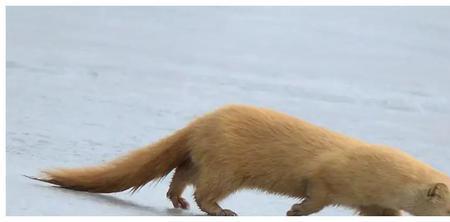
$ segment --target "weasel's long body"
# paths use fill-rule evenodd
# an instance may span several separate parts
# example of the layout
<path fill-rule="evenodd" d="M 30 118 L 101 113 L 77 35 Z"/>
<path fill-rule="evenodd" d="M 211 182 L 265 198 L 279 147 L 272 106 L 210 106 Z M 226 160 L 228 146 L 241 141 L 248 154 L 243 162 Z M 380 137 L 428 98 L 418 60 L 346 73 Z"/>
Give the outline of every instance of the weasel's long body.
<path fill-rule="evenodd" d="M 44 171 L 45 177 L 39 179 L 65 188 L 83 191 L 104 193 L 124 191 L 130 188 L 136 190 L 150 181 L 168 174 L 172 169 L 176 169 L 167 195 L 175 207 L 187 208 L 188 204 L 181 196 L 185 186 L 192 184 L 195 188 L 194 197 L 201 210 L 211 215 L 236 215 L 233 211 L 220 208 L 218 202 L 239 189 L 252 188 L 293 197 L 304 198 L 303 202 L 293 205 L 287 215 L 308 215 L 319 211 L 324 207 L 330 205 L 341 205 L 355 209 L 362 215 L 400 215 L 400 210 L 404 210 L 414 215 L 450 215 L 449 177 L 399 150 L 383 146 L 369 144 L 311 124 L 293 117 L 267 109 L 238 105 L 230 105 L 200 117 L 182 129 L 156 143 L 144 147 L 117 159 L 99 166 L 74 169 L 60 169 Z"/>

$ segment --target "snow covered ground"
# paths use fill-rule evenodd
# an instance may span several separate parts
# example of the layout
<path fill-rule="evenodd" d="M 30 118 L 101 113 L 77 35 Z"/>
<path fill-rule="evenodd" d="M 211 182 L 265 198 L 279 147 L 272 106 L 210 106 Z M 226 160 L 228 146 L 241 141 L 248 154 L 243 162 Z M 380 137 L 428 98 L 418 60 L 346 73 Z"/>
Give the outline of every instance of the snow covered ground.
<path fill-rule="evenodd" d="M 82 193 L 58 189 L 24 178 L 21 174 L 38 175 L 41 169 L 62 166 L 85 166 L 107 161 L 132 149 L 155 141 L 176 129 L 181 128 L 194 117 L 228 103 L 242 103 L 273 108 L 370 142 L 396 146 L 450 175 L 450 7 L 378 7 L 374 8 L 354 7 L 229 7 L 223 8 L 201 7 L 7 7 L 6 116 L 6 208 L 7 215 L 202 215 L 191 198 L 192 189 L 188 189 L 185 195 L 194 207 L 188 211 L 174 210 L 165 196 L 170 176 L 158 184 L 146 186 L 136 194 L 122 193 L 107 195 Z M 226 199 L 222 205 L 242 215 L 283 215 L 296 200 L 254 191 L 242 191 Z M 328 208 L 317 215 L 352 215 L 351 211 L 339 208 Z"/>

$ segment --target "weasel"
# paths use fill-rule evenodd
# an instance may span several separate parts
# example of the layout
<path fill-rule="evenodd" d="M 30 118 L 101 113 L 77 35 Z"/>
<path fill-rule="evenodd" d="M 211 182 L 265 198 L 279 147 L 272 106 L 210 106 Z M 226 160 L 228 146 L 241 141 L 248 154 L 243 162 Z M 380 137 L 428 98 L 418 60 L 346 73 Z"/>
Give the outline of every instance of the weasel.
<path fill-rule="evenodd" d="M 64 188 L 81 191 L 100 193 L 118 192 L 130 189 L 134 192 L 149 182 L 166 175 L 175 170 L 167 195 L 175 208 L 187 209 L 190 205 L 181 195 L 186 186 L 193 184 L 195 200 L 200 209 L 209 215 L 230 216 L 238 215 L 231 210 L 222 208 L 218 203 L 230 194 L 240 189 L 249 188 L 304 199 L 287 210 L 287 215 L 311 215 L 330 205 L 338 205 L 353 208 L 361 215 L 401 215 L 401 209 L 413 215 L 450 215 L 450 178 L 443 173 L 397 149 L 386 146 L 367 143 L 309 123 L 294 117 L 268 109 L 242 105 L 228 105 L 196 119 L 183 128 L 157 142 L 136 150 L 116 159 L 98 166 L 71 169 L 63 168 L 43 171 L 43 176 L 35 179 L 57 185 Z"/>

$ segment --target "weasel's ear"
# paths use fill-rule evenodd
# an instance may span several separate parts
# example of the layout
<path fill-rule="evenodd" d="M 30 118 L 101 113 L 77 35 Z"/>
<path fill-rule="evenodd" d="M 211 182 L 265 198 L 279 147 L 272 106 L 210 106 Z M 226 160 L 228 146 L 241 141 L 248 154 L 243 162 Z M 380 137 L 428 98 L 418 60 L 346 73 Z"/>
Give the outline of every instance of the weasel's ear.
<path fill-rule="evenodd" d="M 438 183 L 431 185 L 431 186 L 428 191 L 427 195 L 431 200 L 440 199 L 445 199 L 449 194 L 449 189 L 446 184 L 442 183 Z"/>

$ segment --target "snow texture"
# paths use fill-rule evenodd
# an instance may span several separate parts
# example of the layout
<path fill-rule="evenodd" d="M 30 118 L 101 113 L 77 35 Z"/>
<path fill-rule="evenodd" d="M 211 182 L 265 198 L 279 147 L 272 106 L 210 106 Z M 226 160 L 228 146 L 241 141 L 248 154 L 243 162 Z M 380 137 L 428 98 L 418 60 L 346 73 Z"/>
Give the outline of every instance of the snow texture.
<path fill-rule="evenodd" d="M 139 193 L 93 194 L 58 189 L 26 178 L 21 174 L 38 176 L 40 170 L 55 167 L 73 167 L 98 164 L 116 157 L 132 149 L 153 142 L 182 127 L 195 117 L 228 103 L 243 103 L 272 108 L 369 142 L 385 144 L 400 148 L 449 175 L 450 139 L 450 7 L 166 7 L 7 7 L 6 104 L 6 208 L 7 215 L 203 215 L 192 199 L 192 187 L 184 193 L 193 208 L 187 211 L 175 210 L 165 197 L 170 175 L 159 183 L 146 186 Z M 222 205 L 242 215 L 284 215 L 296 199 L 245 190 L 224 199 Z M 351 210 L 330 207 L 315 215 L 353 215 Z"/>

